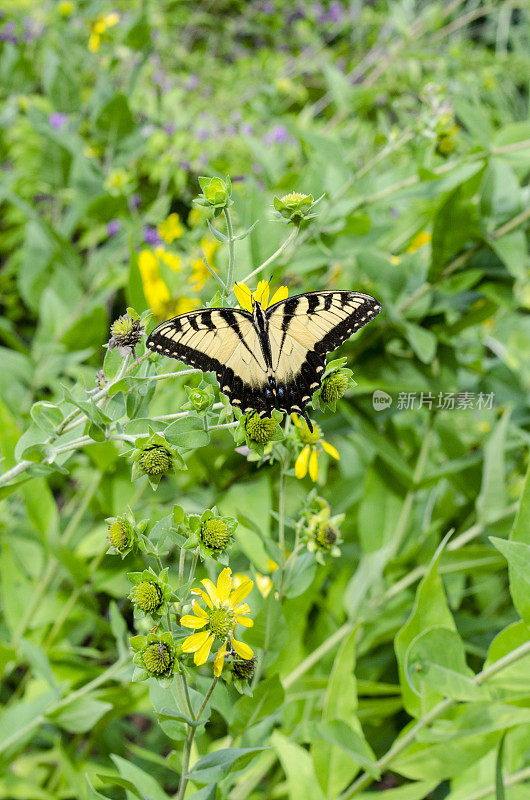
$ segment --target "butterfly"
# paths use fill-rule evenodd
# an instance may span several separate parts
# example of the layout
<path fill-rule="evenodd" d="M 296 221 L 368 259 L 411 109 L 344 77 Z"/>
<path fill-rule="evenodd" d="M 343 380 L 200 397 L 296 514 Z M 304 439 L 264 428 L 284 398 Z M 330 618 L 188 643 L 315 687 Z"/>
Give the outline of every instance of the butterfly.
<path fill-rule="evenodd" d="M 177 316 L 158 325 L 149 336 L 146 343 L 149 349 L 204 371 L 214 371 L 222 392 L 228 396 L 231 404 L 244 412 L 255 410 L 262 416 L 270 416 L 274 408 L 303 416 L 313 430 L 304 407 L 321 383 L 326 353 L 335 349 L 376 316 L 382 308 L 376 299 L 361 292 L 334 290 L 309 292 L 284 299 L 264 309 L 259 301 L 252 299 L 252 312 L 238 308 L 206 308 Z"/>

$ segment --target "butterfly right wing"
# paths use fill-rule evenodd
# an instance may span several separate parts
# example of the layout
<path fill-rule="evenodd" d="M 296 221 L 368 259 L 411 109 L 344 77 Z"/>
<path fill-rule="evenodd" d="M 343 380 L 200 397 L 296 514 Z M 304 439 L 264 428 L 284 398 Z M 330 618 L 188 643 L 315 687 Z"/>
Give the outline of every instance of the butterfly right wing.
<path fill-rule="evenodd" d="M 250 314 L 244 310 L 221 308 L 217 309 L 204 309 L 181 315 L 161 323 L 148 337 L 146 344 L 149 349 L 203 371 L 214 371 L 222 392 L 228 396 L 231 404 L 245 411 L 252 409 L 269 413 L 270 405 L 264 390 L 268 380 L 266 364 L 262 354 L 258 336 Z"/>

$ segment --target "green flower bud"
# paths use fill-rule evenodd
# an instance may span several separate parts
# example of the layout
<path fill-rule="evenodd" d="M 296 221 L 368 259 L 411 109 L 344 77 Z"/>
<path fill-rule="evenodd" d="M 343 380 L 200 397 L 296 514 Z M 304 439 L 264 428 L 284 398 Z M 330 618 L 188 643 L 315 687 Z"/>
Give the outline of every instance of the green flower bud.
<path fill-rule="evenodd" d="M 133 527 L 129 520 L 124 516 L 120 516 L 111 521 L 108 528 L 108 539 L 111 546 L 115 548 L 120 554 L 129 549 L 130 549 L 135 540 L 135 536 Z"/>
<path fill-rule="evenodd" d="M 170 676 L 173 672 L 175 659 L 174 654 L 168 644 L 162 641 L 158 641 L 147 645 L 142 654 L 142 661 L 145 668 L 150 676 L 158 677 L 163 676 Z"/>
<path fill-rule="evenodd" d="M 111 326 L 111 337 L 109 340 L 109 349 L 118 348 L 119 353 L 123 356 L 133 352 L 135 347 L 141 340 L 145 333 L 145 329 L 139 320 L 128 313 L 115 320 Z"/>
<path fill-rule="evenodd" d="M 199 183 L 203 193 L 197 198 L 195 202 L 200 205 L 212 207 L 216 209 L 222 209 L 227 207 L 232 204 L 231 195 L 231 183 L 229 178 L 227 177 L 226 181 L 217 177 L 210 178 L 206 177 L 199 177 Z"/>
<path fill-rule="evenodd" d="M 330 550 L 336 542 L 338 537 L 338 533 L 334 528 L 329 525 L 319 525 L 314 535 L 314 538 L 319 547 L 326 550 Z"/>
<path fill-rule="evenodd" d="M 314 200 L 313 196 L 297 192 L 291 192 L 280 198 L 275 196 L 273 201 L 276 212 L 278 212 L 278 218 L 296 224 L 300 224 L 302 220 L 311 218 L 317 215 L 311 213 L 314 208 L 321 198 Z"/>
<path fill-rule="evenodd" d="M 133 587 L 131 594 L 131 598 L 134 604 L 142 611 L 147 614 L 157 611 L 164 602 L 163 593 L 158 583 L 149 581 L 143 581 Z"/>
<path fill-rule="evenodd" d="M 225 639 L 233 629 L 235 624 L 235 616 L 233 612 L 227 609 L 220 607 L 222 608 L 207 609 L 209 621 L 209 627 L 212 634 L 220 639 Z"/>
<path fill-rule="evenodd" d="M 211 517 L 202 523 L 200 531 L 200 537 L 203 543 L 208 547 L 215 550 L 224 550 L 230 542 L 231 532 L 225 522 L 220 517 Z"/>
<path fill-rule="evenodd" d="M 348 376 L 345 372 L 339 370 L 332 373 L 324 379 L 321 390 L 320 396 L 323 402 L 330 404 L 329 403 L 335 402 L 343 396 L 347 390 L 349 381 Z"/>
<path fill-rule="evenodd" d="M 193 409 L 199 412 L 207 410 L 210 406 L 213 400 L 213 393 L 202 389 L 197 388 L 186 392 L 188 393 L 189 403 Z M 185 387 L 187 391 L 189 387 Z"/>
<path fill-rule="evenodd" d="M 455 149 L 455 139 L 454 135 L 450 134 L 445 134 L 438 137 L 436 145 L 436 149 L 439 154 L 445 156 L 451 154 Z"/>
<path fill-rule="evenodd" d="M 165 474 L 171 470 L 173 465 L 173 460 L 170 452 L 164 447 L 160 445 L 154 445 L 144 449 L 143 453 L 138 462 L 139 465 L 143 472 L 150 476 L 159 476 Z"/>
<path fill-rule="evenodd" d="M 264 444 L 268 442 L 272 439 L 278 428 L 278 423 L 273 417 L 261 417 L 256 411 L 245 421 L 245 429 L 250 439 L 260 444 Z"/>
<path fill-rule="evenodd" d="M 256 658 L 254 657 L 248 660 L 239 659 L 232 661 L 232 671 L 235 677 L 241 680 L 250 680 L 254 674 L 256 663 Z"/>

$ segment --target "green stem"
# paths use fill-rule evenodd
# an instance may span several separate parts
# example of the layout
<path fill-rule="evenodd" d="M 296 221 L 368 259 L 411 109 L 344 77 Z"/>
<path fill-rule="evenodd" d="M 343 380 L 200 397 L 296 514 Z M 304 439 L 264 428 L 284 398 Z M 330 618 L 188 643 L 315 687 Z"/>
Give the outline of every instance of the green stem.
<path fill-rule="evenodd" d="M 243 278 L 241 282 L 246 283 L 252 278 L 277 259 L 297 237 L 300 229 L 299 225 L 295 225 L 287 238 L 278 248 L 278 249 L 261 264 L 251 272 Z"/>
<path fill-rule="evenodd" d="M 183 756 L 181 775 L 178 791 L 176 796 L 176 800 L 183 800 L 185 793 L 188 781 L 189 760 L 191 754 L 191 750 L 197 726 L 193 726 L 188 732 L 185 742 Z M 218 677 L 214 677 L 197 715 L 196 719 L 199 721 L 203 713 L 215 687 L 219 679 Z"/>
<path fill-rule="evenodd" d="M 228 208 L 224 208 L 223 213 L 227 227 L 228 249 L 228 254 L 229 258 L 227 279 L 225 289 L 225 297 L 231 291 L 234 281 L 235 263 L 234 244 L 232 220 Z"/>

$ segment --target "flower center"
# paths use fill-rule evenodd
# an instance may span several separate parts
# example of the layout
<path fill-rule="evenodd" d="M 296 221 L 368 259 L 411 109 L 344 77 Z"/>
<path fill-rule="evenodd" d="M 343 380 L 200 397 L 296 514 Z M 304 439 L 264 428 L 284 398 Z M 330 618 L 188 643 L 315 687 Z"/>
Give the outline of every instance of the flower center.
<path fill-rule="evenodd" d="M 143 581 L 136 586 L 134 590 L 134 599 L 137 606 L 143 611 L 150 614 L 161 606 L 163 599 L 162 592 L 158 584 L 150 581 Z"/>
<path fill-rule="evenodd" d="M 167 449 L 159 445 L 155 445 L 145 449 L 141 457 L 138 462 L 140 466 L 147 474 L 152 475 L 164 474 L 172 467 L 172 459 L 171 455 Z"/>
<path fill-rule="evenodd" d="M 208 610 L 209 622 L 209 626 L 212 633 L 218 638 L 226 638 L 233 628 L 235 620 L 235 617 L 232 611 L 222 608 L 212 610 Z"/>
<path fill-rule="evenodd" d="M 310 431 L 305 420 L 303 420 L 300 427 L 297 427 L 296 431 L 299 439 L 301 443 L 305 445 L 310 444 L 315 444 L 321 439 L 322 435 L 322 431 L 320 427 L 315 423 L 313 423 L 313 432 Z"/>
<path fill-rule="evenodd" d="M 145 666 L 149 673 L 156 675 L 162 675 L 171 669 L 173 662 L 173 657 L 168 645 L 163 642 L 156 642 L 149 645 L 142 654 L 142 658 Z"/>
<path fill-rule="evenodd" d="M 230 539 L 230 533 L 228 527 L 223 521 L 222 519 L 214 518 L 210 518 L 203 523 L 201 527 L 201 531 L 200 535 L 203 542 L 207 546 L 213 549 L 223 550 L 226 547 Z"/>
<path fill-rule="evenodd" d="M 315 538 L 318 543 L 322 548 L 326 549 L 330 549 L 337 539 L 337 535 L 335 531 L 332 527 L 324 525 L 320 525 L 316 532 Z"/>
<path fill-rule="evenodd" d="M 119 551 L 126 548 L 130 542 L 130 532 L 127 526 L 121 520 L 117 520 L 112 522 L 108 530 L 108 538 L 110 543 L 115 549 Z"/>

